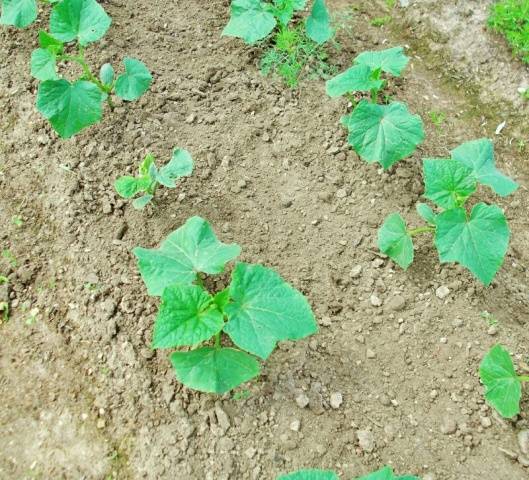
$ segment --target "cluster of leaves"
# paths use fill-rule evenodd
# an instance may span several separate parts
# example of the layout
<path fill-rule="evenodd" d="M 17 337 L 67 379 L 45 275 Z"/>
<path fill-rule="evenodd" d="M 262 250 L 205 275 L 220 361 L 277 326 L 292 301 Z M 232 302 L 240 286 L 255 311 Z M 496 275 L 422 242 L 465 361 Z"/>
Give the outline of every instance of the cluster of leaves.
<path fill-rule="evenodd" d="M 522 392 L 522 382 L 529 382 L 529 376 L 518 376 L 509 353 L 505 348 L 500 345 L 495 345 L 482 360 L 479 371 L 481 380 L 486 389 L 485 396 L 488 403 L 500 413 L 503 417 L 512 418 L 520 413 L 520 403 Z"/>
<path fill-rule="evenodd" d="M 347 96 L 354 106 L 353 112 L 341 119 L 341 123 L 349 130 L 348 140 L 356 152 L 368 163 L 379 162 L 385 169 L 412 154 L 425 137 L 423 123 L 419 116 L 411 114 L 405 104 L 398 102 L 378 104 L 379 93 L 387 86 L 387 79 L 383 78 L 383 72 L 399 78 L 410 60 L 404 53 L 401 46 L 380 51 L 372 51 L 364 52 L 355 58 L 353 66 L 326 82 L 326 93 L 331 97 Z M 362 98 L 358 103 L 353 95 L 358 92 L 371 92 L 370 101 Z"/>
<path fill-rule="evenodd" d="M 289 87 L 296 87 L 302 73 L 307 66 L 312 72 L 324 76 L 331 70 L 326 63 L 327 55 L 323 47 L 334 35 L 330 15 L 324 0 L 314 0 L 310 15 L 306 19 L 304 24 L 289 25 L 293 19 L 295 12 L 303 10 L 306 6 L 308 0 L 274 0 L 270 3 L 260 0 L 233 0 L 231 6 L 231 15 L 230 20 L 223 31 L 223 35 L 241 38 L 245 43 L 252 45 L 266 39 L 274 33 L 271 47 L 264 56 L 261 63 L 261 69 L 263 73 L 277 72 L 285 81 Z"/>
<path fill-rule="evenodd" d="M 259 375 L 261 367 L 256 357 L 266 360 L 279 341 L 301 339 L 318 331 L 313 313 L 305 297 L 286 282 L 274 271 L 259 265 L 236 263 L 229 287 L 212 296 L 205 288 L 200 273 L 210 275 L 219 274 L 224 271 L 226 263 L 236 258 L 242 249 L 236 244 L 224 244 L 217 239 L 209 223 L 199 217 L 192 217 L 181 227 L 169 235 L 158 249 L 135 248 L 134 253 L 138 260 L 139 269 L 150 295 L 161 296 L 161 304 L 155 323 L 153 337 L 153 349 L 187 347 L 185 351 L 175 351 L 170 358 L 179 381 L 188 387 L 205 392 L 222 394 Z M 226 334 L 238 348 L 224 347 L 221 340 L 222 333 Z M 203 345 L 213 340 L 213 345 Z"/>
<path fill-rule="evenodd" d="M 510 232 L 504 213 L 498 206 L 481 203 L 474 205 L 469 215 L 464 205 L 472 194 L 476 191 L 478 184 L 489 186 L 494 192 L 503 197 L 512 193 L 519 187 L 516 183 L 496 169 L 492 142 L 488 139 L 480 139 L 462 144 L 451 152 L 451 159 L 423 159 L 423 165 L 425 188 L 424 196 L 435 204 L 442 212 L 436 213 L 427 204 L 417 203 L 417 213 L 426 221 L 426 225 L 415 229 L 408 229 L 404 220 L 397 212 L 387 218 L 378 233 L 378 245 L 381 251 L 392 259 L 405 270 L 410 266 L 414 258 L 413 236 L 424 233 L 432 233 L 441 263 L 456 262 L 467 268 L 485 285 L 489 285 L 503 263 L 509 242 Z"/>
<path fill-rule="evenodd" d="M 339 480 L 338 476 L 334 471 L 314 470 L 304 470 L 278 477 L 277 480 Z M 408 475 L 400 476 L 396 476 L 390 467 L 386 466 L 380 470 L 358 478 L 355 480 L 419 480 L 419 477 Z"/>
<path fill-rule="evenodd" d="M 112 108 L 111 94 L 115 94 L 126 102 L 136 100 L 148 90 L 152 81 L 152 77 L 149 71 L 141 61 L 131 58 L 124 58 L 124 72 L 116 78 L 113 67 L 108 63 L 101 67 L 99 78 L 93 74 L 85 59 L 84 50 L 87 45 L 102 38 L 111 24 L 111 20 L 102 7 L 94 0 L 62 0 L 54 5 L 50 17 L 50 32 L 39 31 L 39 47 L 31 55 L 31 75 L 40 81 L 36 102 L 38 110 L 47 119 L 62 138 L 69 138 L 88 126 L 98 123 L 102 119 L 103 102 L 107 101 Z M 80 77 L 72 82 L 59 76 L 58 71 L 58 62 L 72 62 L 80 66 L 82 72 Z M 77 51 L 70 52 L 71 48 Z"/>
<path fill-rule="evenodd" d="M 158 169 L 155 163 L 155 157 L 149 153 L 144 159 L 139 166 L 139 175 L 135 177 L 129 176 L 123 176 L 117 179 L 115 183 L 115 188 L 118 194 L 122 197 L 128 199 L 132 198 L 139 193 L 143 195 L 133 201 L 133 207 L 140 210 L 144 208 L 153 198 L 158 187 L 160 185 L 170 188 L 176 188 L 176 180 L 191 175 L 194 165 L 191 155 L 186 149 L 174 149 L 172 158 L 166 165 Z"/>
<path fill-rule="evenodd" d="M 494 31 L 504 34 L 515 55 L 519 56 L 525 63 L 529 63 L 529 2 L 526 0 L 502 0 L 492 4 L 488 24 Z"/>

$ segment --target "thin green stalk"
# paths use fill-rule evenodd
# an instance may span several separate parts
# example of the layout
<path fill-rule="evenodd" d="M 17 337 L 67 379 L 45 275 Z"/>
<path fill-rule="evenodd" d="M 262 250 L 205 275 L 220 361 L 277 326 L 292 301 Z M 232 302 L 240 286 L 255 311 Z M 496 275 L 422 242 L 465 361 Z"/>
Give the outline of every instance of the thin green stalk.
<path fill-rule="evenodd" d="M 522 382 L 529 382 L 529 376 L 518 376 L 518 379 Z"/>
<path fill-rule="evenodd" d="M 425 227 L 421 227 L 414 229 L 412 229 L 407 231 L 408 235 L 413 236 L 415 236 L 421 234 L 435 231 L 435 227 L 429 226 L 423 226 Z"/>
<path fill-rule="evenodd" d="M 377 89 L 373 89 L 372 91 L 371 89 L 371 99 L 372 103 L 377 104 L 378 102 L 378 97 L 379 91 Z"/>
<path fill-rule="evenodd" d="M 216 349 L 220 349 L 221 345 L 221 332 L 220 332 L 215 335 L 215 347 Z"/>

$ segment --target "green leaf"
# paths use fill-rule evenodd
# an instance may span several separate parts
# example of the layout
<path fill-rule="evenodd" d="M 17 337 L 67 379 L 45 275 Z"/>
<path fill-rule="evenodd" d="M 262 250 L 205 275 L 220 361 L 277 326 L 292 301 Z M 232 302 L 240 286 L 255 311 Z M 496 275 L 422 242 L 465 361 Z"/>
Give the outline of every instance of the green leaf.
<path fill-rule="evenodd" d="M 260 0 L 233 0 L 231 6 L 231 17 L 229 22 L 224 29 L 222 33 L 223 36 L 231 36 L 241 38 L 248 44 L 253 44 L 269 35 L 273 30 L 277 24 L 273 14 L 269 12 Z"/>
<path fill-rule="evenodd" d="M 452 209 L 463 205 L 468 197 L 476 191 L 476 182 L 470 169 L 458 162 L 452 160 L 438 159 L 423 159 L 423 166 L 425 189 L 424 196 L 443 209 Z"/>
<path fill-rule="evenodd" d="M 2 0 L 2 12 L 0 18 L 0 24 L 5 25 L 11 25 L 20 28 L 24 28 L 30 25 L 37 19 L 38 9 L 36 0 Z"/>
<path fill-rule="evenodd" d="M 151 202 L 151 200 L 155 197 L 151 194 L 146 194 L 134 200 L 132 204 L 134 208 L 138 210 L 142 210 L 147 204 Z"/>
<path fill-rule="evenodd" d="M 121 197 L 126 198 L 131 198 L 137 194 L 141 189 L 141 185 L 137 178 L 129 176 L 122 176 L 115 181 L 114 185 L 117 192 Z"/>
<path fill-rule="evenodd" d="M 76 39 L 82 47 L 103 37 L 111 24 L 111 20 L 99 3 L 95 0 L 63 0 L 53 7 L 50 19 L 50 31 L 55 38 L 64 42 L 70 42 Z"/>
<path fill-rule="evenodd" d="M 306 28 L 307 36 L 320 45 L 326 42 L 332 38 L 334 34 L 334 31 L 331 25 L 331 19 L 324 0 L 315 0 L 310 15 L 306 21 Z"/>
<path fill-rule="evenodd" d="M 379 51 L 367 51 L 362 53 L 356 57 L 355 62 L 357 64 L 365 65 L 369 67 L 373 70 L 379 68 L 385 72 L 393 75 L 399 77 L 409 62 L 409 58 L 404 54 L 404 50 L 401 46 Z"/>
<path fill-rule="evenodd" d="M 265 3 L 265 9 L 274 15 L 279 21 L 281 25 L 285 26 L 289 23 L 292 18 L 295 11 L 305 8 L 306 0 L 274 0 L 273 6 Z"/>
<path fill-rule="evenodd" d="M 69 138 L 88 126 L 98 123 L 102 116 L 102 93 L 97 86 L 90 82 L 81 80 L 71 83 L 66 80 L 47 80 L 39 85 L 36 104 L 38 109 L 44 117 L 48 119 L 54 128 L 62 138 Z"/>
<path fill-rule="evenodd" d="M 422 203 L 418 203 L 416 206 L 417 213 L 427 222 L 432 225 L 435 225 L 436 221 L 436 215 L 432 209 L 426 204 Z"/>
<path fill-rule="evenodd" d="M 388 466 L 386 466 L 380 470 L 358 478 L 355 480 L 395 480 L 392 469 Z"/>
<path fill-rule="evenodd" d="M 469 219 L 464 208 L 448 210 L 438 215 L 436 221 L 435 244 L 439 252 L 439 256 L 442 263 L 451 262 L 457 262 L 469 269 L 482 283 L 488 286 L 503 263 L 509 242 L 510 232 L 504 215 L 501 209 L 495 205 L 488 205 L 480 203 L 473 208 Z"/>
<path fill-rule="evenodd" d="M 39 44 L 42 49 L 45 49 L 57 55 L 63 52 L 64 46 L 62 42 L 54 38 L 45 31 L 39 31 Z"/>
<path fill-rule="evenodd" d="M 154 178 L 161 184 L 169 188 L 174 188 L 176 185 L 175 180 L 185 176 L 188 176 L 192 174 L 194 164 L 190 153 L 184 149 L 174 149 L 172 158 L 169 163 L 156 172 Z"/>
<path fill-rule="evenodd" d="M 412 237 L 408 233 L 405 222 L 400 214 L 395 213 L 388 216 L 381 227 L 378 232 L 378 246 L 381 252 L 388 256 L 405 270 L 410 266 L 414 258 L 414 253 Z"/>
<path fill-rule="evenodd" d="M 479 371 L 481 380 L 486 388 L 485 397 L 488 403 L 494 407 L 503 417 L 511 418 L 520 413 L 521 386 L 521 382 L 516 373 L 510 354 L 505 348 L 500 345 L 495 345 L 482 360 Z"/>
<path fill-rule="evenodd" d="M 124 60 L 125 69 L 125 73 L 119 76 L 116 81 L 115 90 L 116 94 L 125 101 L 134 101 L 141 97 L 150 87 L 152 80 L 152 76 L 144 63 L 136 59 L 126 57 Z"/>
<path fill-rule="evenodd" d="M 398 102 L 394 102 L 388 105 L 379 105 L 363 100 L 358 105 L 351 115 L 344 118 L 343 122 L 349 129 L 349 142 L 360 156 L 369 163 L 378 162 L 386 169 L 390 167 L 396 162 L 412 154 L 416 148 L 424 139 L 423 123 L 419 115 L 412 115 L 404 104 Z"/>
<path fill-rule="evenodd" d="M 318 470 L 301 470 L 301 471 L 279 476 L 276 480 L 339 480 L 338 475 L 334 472 L 330 471 Z"/>
<path fill-rule="evenodd" d="M 191 283 L 196 280 L 197 272 L 212 274 L 222 273 L 226 263 L 232 260 L 240 254 L 240 247 L 236 244 L 225 245 L 218 240 L 208 222 L 199 217 L 191 217 L 183 226 L 171 233 L 158 249 L 135 248 L 134 253 L 138 259 L 138 265 L 149 294 L 155 296 L 160 296 L 166 287 L 176 283 Z"/>
<path fill-rule="evenodd" d="M 141 176 L 145 176 L 149 175 L 151 168 L 155 161 L 155 157 L 151 154 L 147 154 L 141 163 L 139 167 L 139 172 Z"/>
<path fill-rule="evenodd" d="M 108 86 L 112 85 L 114 79 L 114 75 L 115 73 L 113 68 L 111 64 L 110 63 L 106 63 L 101 67 L 99 77 L 101 81 L 104 85 Z"/>
<path fill-rule="evenodd" d="M 184 346 L 192 346 L 207 340 L 222 330 L 224 323 L 223 315 L 213 302 L 213 298 L 201 287 L 197 285 L 176 284 L 165 288 L 161 298 L 162 302 L 154 325 L 153 348 L 170 348 Z"/>
<path fill-rule="evenodd" d="M 231 348 L 222 348 L 207 347 L 187 352 L 176 352 L 171 355 L 171 362 L 176 372 L 176 376 L 179 381 L 190 388 L 204 392 L 222 394 L 259 375 L 260 367 L 256 359 L 244 352 Z"/>
<path fill-rule="evenodd" d="M 501 196 L 508 196 L 518 189 L 518 184 L 508 177 L 504 175 L 496 168 L 494 154 L 494 147 L 491 140 L 485 138 L 467 142 L 454 149 L 451 153 L 453 159 L 472 169 L 477 181 L 482 184 L 491 187 L 494 192 Z"/>
<path fill-rule="evenodd" d="M 336 97 L 357 91 L 369 91 L 374 89 L 377 90 L 383 86 L 384 82 L 383 80 L 372 79 L 372 71 L 368 66 L 362 65 L 355 65 L 326 82 L 326 94 L 331 97 Z"/>
<path fill-rule="evenodd" d="M 217 306 L 218 309 L 222 312 L 223 312 L 230 299 L 230 290 L 231 289 L 227 288 L 219 292 L 213 297 L 213 301 Z"/>
<path fill-rule="evenodd" d="M 264 359 L 268 357 L 275 347 L 277 342 L 283 340 L 297 340 L 317 332 L 317 325 L 310 306 L 306 298 L 297 290 L 287 283 L 274 271 L 259 265 L 252 265 L 244 263 L 238 263 L 233 272 L 230 287 L 230 297 L 233 302 L 226 305 L 225 312 L 229 320 L 223 329 L 237 346 Z"/>
<path fill-rule="evenodd" d="M 55 80 L 59 78 L 57 74 L 56 59 L 55 55 L 47 49 L 40 48 L 33 51 L 31 57 L 31 75 L 35 78 L 41 81 L 51 80 Z"/>

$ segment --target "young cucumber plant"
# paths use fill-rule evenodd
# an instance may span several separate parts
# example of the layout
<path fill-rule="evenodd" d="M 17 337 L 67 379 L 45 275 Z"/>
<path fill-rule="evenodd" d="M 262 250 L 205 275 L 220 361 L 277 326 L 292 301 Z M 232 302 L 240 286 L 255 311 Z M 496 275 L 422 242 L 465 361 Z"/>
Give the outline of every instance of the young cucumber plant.
<path fill-rule="evenodd" d="M 419 116 L 411 114 L 405 104 L 398 102 L 378 104 L 379 95 L 388 82 L 383 77 L 383 72 L 399 78 L 410 60 L 404 53 L 402 46 L 380 51 L 368 51 L 357 56 L 352 67 L 326 82 L 326 92 L 331 97 L 346 96 L 354 106 L 352 113 L 342 118 L 341 122 L 349 131 L 348 140 L 356 152 L 368 163 L 378 162 L 386 169 L 390 168 L 394 163 L 407 157 L 413 153 L 418 145 L 422 143 L 425 137 L 423 123 Z M 370 92 L 370 100 L 362 99 L 357 103 L 353 94 L 356 92 Z"/>
<path fill-rule="evenodd" d="M 178 380 L 188 387 L 199 391 L 222 394 L 259 375 L 260 365 L 256 357 L 266 360 L 279 341 L 301 339 L 318 331 L 314 316 L 306 298 L 272 270 L 264 267 L 240 262 L 235 265 L 229 287 L 212 295 L 205 288 L 199 273 L 211 275 L 223 273 L 226 263 L 237 257 L 242 249 L 236 244 L 224 244 L 218 240 L 208 222 L 199 217 L 192 217 L 181 227 L 169 235 L 158 249 L 135 248 L 134 253 L 137 258 L 140 272 L 150 295 L 161 296 L 161 304 L 154 327 L 152 348 L 188 348 L 173 353 L 170 358 Z M 222 334 L 226 334 L 237 348 L 223 346 Z"/>
<path fill-rule="evenodd" d="M 232 0 L 230 20 L 224 29 L 222 35 L 240 38 L 247 44 L 252 45 L 267 38 L 273 33 L 272 48 L 267 51 L 261 62 L 261 70 L 265 74 L 275 71 L 285 80 L 288 86 L 293 87 L 297 86 L 302 71 L 308 66 L 310 70 L 320 74 L 329 69 L 326 63 L 327 55 L 322 46 L 334 36 L 330 15 L 324 0 L 314 0 L 310 14 L 303 24 L 289 26 L 294 16 L 295 12 L 303 10 L 307 4 L 307 0 L 274 0 L 270 2 L 259 0 Z"/>
<path fill-rule="evenodd" d="M 339 476 L 333 471 L 315 470 L 302 470 L 297 472 L 280 476 L 276 480 L 339 480 Z M 386 466 L 380 470 L 358 478 L 355 480 L 421 480 L 417 477 L 408 475 L 402 476 L 396 476 L 390 467 Z"/>
<path fill-rule="evenodd" d="M 194 164 L 191 155 L 187 150 L 181 149 L 174 149 L 172 158 L 168 164 L 158 169 L 155 163 L 155 157 L 149 153 L 140 165 L 138 177 L 127 176 L 123 176 L 117 179 L 115 183 L 115 188 L 118 194 L 122 197 L 128 199 L 132 198 L 139 193 L 144 194 L 133 201 L 133 207 L 139 210 L 143 209 L 153 198 L 158 187 L 160 185 L 170 188 L 175 188 L 178 179 L 192 174 Z"/>
<path fill-rule="evenodd" d="M 38 4 L 37 0 L 1 0 L 1 9 L 0 24 L 13 26 L 19 28 L 24 28 L 32 24 L 36 20 L 38 13 Z M 60 0 L 38 0 L 44 4 L 53 4 L 58 2 Z"/>
<path fill-rule="evenodd" d="M 487 354 L 481 362 L 479 371 L 481 380 L 486 389 L 485 396 L 488 403 L 500 413 L 503 417 L 512 418 L 520 413 L 520 403 L 522 392 L 522 383 L 529 382 L 529 376 L 518 376 L 509 353 L 505 348 L 500 345 L 495 345 Z"/>
<path fill-rule="evenodd" d="M 31 75 L 40 81 L 36 102 L 37 108 L 62 138 L 69 138 L 85 128 L 101 121 L 104 100 L 112 107 L 111 95 L 115 94 L 125 101 L 137 100 L 149 89 L 153 77 L 141 61 L 126 57 L 124 61 L 124 72 L 116 78 L 113 67 L 109 64 L 105 64 L 101 67 L 99 78 L 93 73 L 85 59 L 85 47 L 103 37 L 111 24 L 111 20 L 102 7 L 94 0 L 63 0 L 53 6 L 50 18 L 50 33 L 39 31 L 39 48 L 32 53 L 31 62 Z M 72 82 L 59 76 L 57 66 L 58 62 L 72 62 L 78 65 L 82 71 L 81 77 Z M 68 44 L 75 41 L 73 47 Z M 77 50 L 70 53 L 70 49 Z"/>
<path fill-rule="evenodd" d="M 480 139 L 463 144 L 451 152 L 451 159 L 423 159 L 425 190 L 424 196 L 442 210 L 437 214 L 428 205 L 421 203 L 417 204 L 417 211 L 427 224 L 413 229 L 408 229 L 404 220 L 397 212 L 387 218 L 378 233 L 378 245 L 381 251 L 406 270 L 414 260 L 413 236 L 425 233 L 432 233 L 441 263 L 456 262 L 467 268 L 486 286 L 490 284 L 503 263 L 510 237 L 510 231 L 504 213 L 498 206 L 479 203 L 474 206 L 469 214 L 464 204 L 476 190 L 479 183 L 491 187 L 494 192 L 503 197 L 513 193 L 519 185 L 496 169 L 492 142 L 487 139 Z"/>

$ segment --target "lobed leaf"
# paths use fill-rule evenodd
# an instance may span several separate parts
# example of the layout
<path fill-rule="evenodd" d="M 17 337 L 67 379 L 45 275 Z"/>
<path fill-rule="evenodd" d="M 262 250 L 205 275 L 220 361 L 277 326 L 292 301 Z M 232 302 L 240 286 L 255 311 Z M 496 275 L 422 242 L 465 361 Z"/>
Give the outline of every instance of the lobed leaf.
<path fill-rule="evenodd" d="M 260 367 L 256 359 L 244 352 L 231 348 L 224 348 L 207 347 L 187 352 L 176 352 L 171 355 L 171 362 L 176 372 L 176 376 L 179 381 L 190 388 L 204 392 L 222 394 L 259 375 Z"/>
<path fill-rule="evenodd" d="M 40 48 L 33 51 L 31 57 L 31 75 L 35 78 L 41 81 L 52 80 L 57 80 L 59 77 L 57 73 L 56 56 L 50 51 L 46 49 Z"/>
<path fill-rule="evenodd" d="M 166 288 L 163 292 L 161 305 L 154 325 L 153 348 L 170 348 L 182 346 L 193 346 L 209 339 L 221 331 L 224 324 L 223 314 L 213 302 L 213 297 L 206 292 L 203 288 L 197 285 L 176 284 Z"/>
<path fill-rule="evenodd" d="M 500 345 L 495 345 L 482 360 L 479 371 L 481 380 L 486 388 L 485 397 L 488 403 L 492 406 L 504 417 L 511 418 L 520 413 L 521 383 L 516 373 L 510 354 L 505 348 Z"/>
<path fill-rule="evenodd" d="M 303 470 L 285 475 L 280 475 L 276 480 L 339 480 L 338 475 L 334 472 L 330 471 L 316 470 Z"/>
<path fill-rule="evenodd" d="M 116 94 L 125 101 L 134 101 L 141 97 L 149 88 L 152 82 L 152 76 L 144 63 L 136 59 L 126 57 L 124 60 L 125 72 L 117 78 L 115 88 Z"/>
<path fill-rule="evenodd" d="M 431 207 L 426 204 L 422 203 L 417 203 L 416 208 L 417 212 L 425 221 L 431 225 L 435 225 L 436 221 L 436 215 L 432 209 L 431 208 Z"/>
<path fill-rule="evenodd" d="M 0 24 L 5 25 L 11 25 L 20 28 L 24 28 L 30 25 L 36 20 L 38 12 L 37 1 L 35 0 L 2 0 L 1 4 L 2 8 L 2 12 L 0 18 Z"/>
<path fill-rule="evenodd" d="M 479 202 L 472 210 L 470 218 L 467 218 L 467 212 L 462 208 L 457 208 L 445 211 L 436 217 L 436 223 L 435 244 L 438 250 L 441 263 L 452 262 L 457 262 L 469 269 L 484 285 L 488 286 L 503 263 L 510 237 L 510 231 L 503 213 L 501 209 L 495 205 L 487 205 Z"/>
<path fill-rule="evenodd" d="M 264 359 L 268 357 L 275 347 L 278 341 L 285 340 L 297 340 L 317 332 L 317 325 L 310 306 L 306 298 L 297 290 L 287 283 L 274 271 L 259 265 L 252 265 L 244 263 L 238 263 L 233 272 L 230 287 L 230 297 L 232 302 L 226 305 L 224 310 L 228 318 L 228 322 L 223 329 L 237 346 Z"/>
<path fill-rule="evenodd" d="M 306 21 L 306 28 L 307 36 L 318 44 L 323 44 L 332 38 L 335 32 L 331 25 L 331 20 L 330 15 L 325 3 L 325 0 L 315 0 L 310 15 Z"/>
<path fill-rule="evenodd" d="M 269 35 L 277 25 L 274 15 L 270 13 L 261 0 L 233 0 L 231 4 L 231 16 L 229 22 L 224 29 L 222 33 L 223 36 L 231 36 L 241 38 L 248 44 L 253 44 Z"/>
<path fill-rule="evenodd" d="M 208 222 L 199 217 L 192 217 L 181 227 L 171 233 L 158 249 L 135 248 L 133 252 L 137 258 L 140 272 L 150 295 L 160 296 L 166 287 L 176 283 L 191 283 L 196 280 L 197 272 L 212 274 L 222 273 L 227 262 L 232 260 L 240 254 L 240 247 L 236 244 L 227 245 L 218 240 Z"/>
<path fill-rule="evenodd" d="M 423 159 L 423 166 L 425 189 L 424 196 L 443 209 L 452 209 L 463 205 L 466 200 L 476 189 L 476 183 L 471 170 L 457 161 L 438 159 Z"/>
<path fill-rule="evenodd" d="M 136 177 L 128 176 L 122 176 L 115 181 L 114 185 L 117 192 L 120 196 L 127 199 L 131 198 L 137 194 L 141 189 L 141 184 Z"/>
<path fill-rule="evenodd" d="M 95 0 L 62 0 L 53 7 L 50 19 L 50 31 L 55 38 L 64 42 L 70 42 L 76 39 L 82 47 L 103 37 L 111 24 L 111 19 L 106 13 L 101 5 Z"/>
<path fill-rule="evenodd" d="M 182 177 L 191 175 L 194 165 L 193 159 L 188 151 L 184 149 L 174 149 L 172 158 L 169 163 L 163 167 L 158 171 L 156 171 L 153 177 L 159 183 L 169 188 L 173 188 L 176 187 L 175 179 L 176 180 Z"/>
<path fill-rule="evenodd" d="M 378 79 L 373 79 L 371 69 L 365 65 L 355 65 L 326 82 L 326 94 L 331 97 L 336 97 L 357 91 L 369 91 L 374 89 L 379 90 L 383 85 L 385 81 Z"/>
<path fill-rule="evenodd" d="M 491 140 L 485 138 L 464 143 L 451 152 L 452 159 L 461 163 L 472 170 L 477 181 L 482 184 L 491 187 L 494 192 L 501 196 L 507 196 L 517 190 L 518 184 L 508 177 L 504 175 L 496 168 L 494 154 L 494 148 Z"/>
<path fill-rule="evenodd" d="M 414 250 L 412 238 L 408 233 L 405 222 L 400 214 L 395 213 L 388 216 L 381 227 L 378 232 L 378 246 L 381 252 L 388 256 L 405 270 L 412 264 L 414 257 Z"/>
<path fill-rule="evenodd" d="M 71 83 L 66 80 L 49 80 L 42 82 L 39 86 L 36 104 L 42 115 L 49 120 L 53 127 L 62 138 L 69 138 L 83 129 L 100 121 L 102 116 L 102 93 L 96 85 L 91 82 L 81 80 Z"/>
<path fill-rule="evenodd" d="M 368 66 L 370 69 L 375 70 L 379 68 L 383 71 L 399 77 L 409 62 L 409 58 L 404 53 L 403 47 L 396 47 L 380 51 L 367 51 L 362 53 L 356 57 L 355 62 L 356 64 Z"/>
<path fill-rule="evenodd" d="M 397 102 L 393 102 L 388 105 L 377 105 L 362 99 L 352 114 L 342 120 L 349 130 L 349 142 L 360 156 L 369 163 L 378 162 L 386 169 L 390 167 L 396 162 L 412 154 L 416 148 L 424 139 L 424 133 L 422 119 L 417 115 L 412 115 L 404 104 Z"/>

